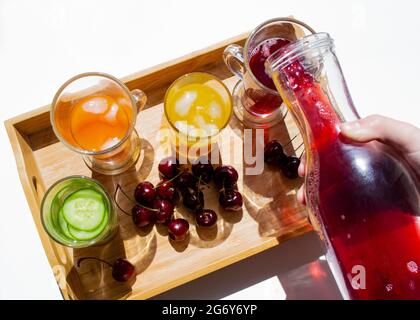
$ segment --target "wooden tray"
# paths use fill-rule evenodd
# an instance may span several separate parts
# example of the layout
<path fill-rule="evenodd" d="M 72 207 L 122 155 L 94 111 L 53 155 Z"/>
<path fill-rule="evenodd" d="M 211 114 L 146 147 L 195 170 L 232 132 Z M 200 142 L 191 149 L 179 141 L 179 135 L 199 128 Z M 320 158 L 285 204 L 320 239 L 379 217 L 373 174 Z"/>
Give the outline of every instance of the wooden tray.
<path fill-rule="evenodd" d="M 112 177 L 99 175 L 89 171 L 78 154 L 72 152 L 59 142 L 53 133 L 49 119 L 49 105 L 8 120 L 5 123 L 15 156 L 19 175 L 41 240 L 64 299 L 146 299 L 274 246 L 285 240 L 301 235 L 312 229 L 308 224 L 304 208 L 296 203 L 295 194 L 301 183 L 301 179 L 287 180 L 279 172 L 266 167 L 260 176 L 243 176 L 243 161 L 234 164 L 222 150 L 229 144 L 234 147 L 238 154 L 242 154 L 242 128 L 234 116 L 222 134 L 234 138 L 224 139 L 220 147 L 223 162 L 234 165 L 240 173 L 238 186 L 244 197 L 244 211 L 237 213 L 228 213 L 218 208 L 216 197 L 206 195 L 206 206 L 218 210 L 219 220 L 216 230 L 198 231 L 192 223 L 190 241 L 175 245 L 169 242 L 164 229 L 156 226 L 145 231 L 139 231 L 132 223 L 131 218 L 119 212 L 120 231 L 110 243 L 99 247 L 75 250 L 59 245 L 49 238 L 42 226 L 39 212 L 41 200 L 46 189 L 57 180 L 69 175 L 82 174 L 96 178 L 113 194 L 117 182 L 130 192 L 139 181 L 147 179 L 154 183 L 158 182 L 157 163 L 168 150 L 162 150 L 157 131 L 166 125 L 164 120 L 162 100 L 167 87 L 178 77 L 191 71 L 207 71 L 221 78 L 231 90 L 238 79 L 232 76 L 222 61 L 223 48 L 232 43 L 243 44 L 248 34 L 244 34 L 175 60 L 129 76 L 122 79 L 129 89 L 140 88 L 148 95 L 147 107 L 139 114 L 136 126 L 142 140 L 142 152 L 138 164 L 126 173 Z M 130 283 L 117 283 L 111 277 L 109 268 L 95 262 L 87 262 L 79 269 L 72 264 L 79 258 L 86 255 L 99 257 L 111 261 L 119 257 L 125 257 L 135 264 L 139 275 Z M 286 144 L 298 131 L 289 113 L 283 122 L 265 134 L 266 139 L 277 138 Z M 299 136 L 285 150 L 290 154 L 301 141 Z M 193 216 L 183 211 L 175 213 L 191 220 Z"/>

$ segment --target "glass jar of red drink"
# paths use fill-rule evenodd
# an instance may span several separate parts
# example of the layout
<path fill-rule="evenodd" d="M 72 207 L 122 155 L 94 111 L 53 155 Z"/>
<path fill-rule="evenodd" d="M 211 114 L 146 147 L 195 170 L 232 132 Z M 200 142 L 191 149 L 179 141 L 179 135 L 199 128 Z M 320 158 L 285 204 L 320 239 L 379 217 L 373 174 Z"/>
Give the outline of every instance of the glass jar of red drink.
<path fill-rule="evenodd" d="M 415 173 L 395 151 L 379 142 L 355 143 L 347 140 L 340 135 L 339 123 L 359 119 L 358 114 L 354 106 L 334 50 L 333 41 L 327 33 L 317 33 L 303 38 L 282 48 L 267 59 L 267 69 L 284 101 L 295 117 L 303 134 L 307 153 L 306 176 L 305 180 L 307 204 L 311 214 L 321 228 L 321 234 L 327 246 L 327 258 L 344 297 L 351 299 L 420 299 L 420 208 Z"/>
<path fill-rule="evenodd" d="M 306 35 L 314 33 L 314 30 L 304 23 L 292 18 L 276 18 L 267 21 L 261 24 L 251 32 L 245 43 L 244 48 L 236 44 L 227 46 L 224 52 L 224 60 L 229 70 L 240 78 L 233 91 L 234 108 L 234 112 L 238 119 L 243 122 L 246 126 L 256 128 L 268 128 L 282 120 L 286 110 L 271 78 L 265 71 L 264 64 L 268 56 L 289 43 Z"/>

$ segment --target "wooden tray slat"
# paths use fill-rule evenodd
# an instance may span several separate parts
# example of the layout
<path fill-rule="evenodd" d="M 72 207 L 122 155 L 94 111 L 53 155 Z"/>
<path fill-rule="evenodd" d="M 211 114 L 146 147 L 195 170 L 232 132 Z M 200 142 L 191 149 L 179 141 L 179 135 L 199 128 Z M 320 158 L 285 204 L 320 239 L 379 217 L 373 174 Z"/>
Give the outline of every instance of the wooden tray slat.
<path fill-rule="evenodd" d="M 248 35 L 244 34 L 181 58 L 129 76 L 122 79 L 130 89 L 139 88 L 145 91 L 148 97 L 147 108 L 139 114 L 136 126 L 142 141 L 142 153 L 137 165 L 125 173 L 114 177 L 104 176 L 90 172 L 79 155 L 70 151 L 57 141 L 49 121 L 49 105 L 9 120 L 5 123 L 14 152 L 21 181 L 44 248 L 65 299 L 144 299 L 160 293 L 274 246 L 287 239 L 298 236 L 311 230 L 308 224 L 304 208 L 296 203 L 295 193 L 302 180 L 286 180 L 280 173 L 268 168 L 259 176 L 247 176 L 242 173 L 245 169 L 241 157 L 234 162 L 226 150 L 233 145 L 237 154 L 242 155 L 242 127 L 234 117 L 223 133 L 219 146 L 223 162 L 234 165 L 240 173 L 239 190 L 243 193 L 245 202 L 243 211 L 239 213 L 227 213 L 218 207 L 215 191 L 206 193 L 206 207 L 215 208 L 220 217 L 217 229 L 198 232 L 192 223 L 190 241 L 180 244 L 171 244 L 168 240 L 164 229 L 158 226 L 140 231 L 132 225 L 131 218 L 119 213 L 120 231 L 112 241 L 101 247 L 74 250 L 60 245 L 51 240 L 42 228 L 39 213 L 40 202 L 46 189 L 57 180 L 71 174 L 82 174 L 96 178 L 112 193 L 118 182 L 127 190 L 132 190 L 139 181 L 146 179 L 158 183 L 157 161 L 167 154 L 168 148 L 162 141 L 162 131 L 167 125 L 164 119 L 162 99 L 167 88 L 174 80 L 183 74 L 194 71 L 206 71 L 218 75 L 231 90 L 237 81 L 226 68 L 222 60 L 223 49 L 232 42 L 242 44 Z M 93 262 L 87 262 L 81 269 L 74 268 L 73 263 L 78 257 L 91 255 L 110 260 L 124 256 L 136 265 L 138 276 L 130 283 L 117 283 L 111 279 L 109 270 Z M 265 133 L 267 139 L 275 137 L 286 142 L 298 132 L 289 114 L 283 123 Z M 192 215 L 180 209 L 176 214 L 192 220 Z M 295 141 L 287 149 L 290 154 L 301 141 Z"/>

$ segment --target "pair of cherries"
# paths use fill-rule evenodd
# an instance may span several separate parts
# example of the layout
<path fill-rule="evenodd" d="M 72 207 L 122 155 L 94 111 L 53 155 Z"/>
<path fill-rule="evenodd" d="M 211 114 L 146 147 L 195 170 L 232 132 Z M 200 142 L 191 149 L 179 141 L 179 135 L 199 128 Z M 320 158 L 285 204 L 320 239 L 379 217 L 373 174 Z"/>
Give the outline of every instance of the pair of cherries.
<path fill-rule="evenodd" d="M 282 172 L 284 176 L 290 179 L 294 179 L 298 177 L 298 170 L 300 163 L 300 158 L 294 156 L 290 156 L 286 155 L 281 144 L 278 140 L 272 140 L 266 144 L 264 151 L 264 161 L 269 164 L 278 166 Z M 293 138 L 289 143 L 294 139 Z"/>

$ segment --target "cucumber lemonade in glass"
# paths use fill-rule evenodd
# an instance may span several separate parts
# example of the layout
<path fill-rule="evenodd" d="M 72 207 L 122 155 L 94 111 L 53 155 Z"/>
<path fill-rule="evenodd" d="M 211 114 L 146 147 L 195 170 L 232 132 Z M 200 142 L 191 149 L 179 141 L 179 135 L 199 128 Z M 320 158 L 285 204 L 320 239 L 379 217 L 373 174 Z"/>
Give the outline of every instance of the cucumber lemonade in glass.
<path fill-rule="evenodd" d="M 103 243 L 110 239 L 116 232 L 118 225 L 111 198 L 105 189 L 96 180 L 82 176 L 71 176 L 60 180 L 55 183 L 49 188 L 44 196 L 41 206 L 41 218 L 44 228 L 51 238 L 63 245 L 76 248 L 80 248 Z"/>

